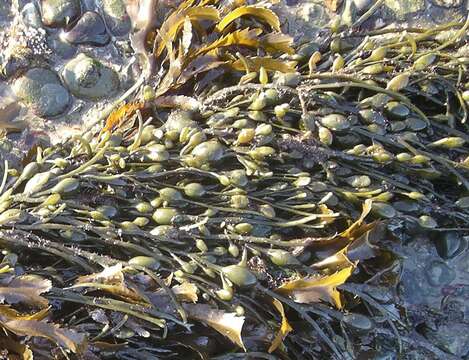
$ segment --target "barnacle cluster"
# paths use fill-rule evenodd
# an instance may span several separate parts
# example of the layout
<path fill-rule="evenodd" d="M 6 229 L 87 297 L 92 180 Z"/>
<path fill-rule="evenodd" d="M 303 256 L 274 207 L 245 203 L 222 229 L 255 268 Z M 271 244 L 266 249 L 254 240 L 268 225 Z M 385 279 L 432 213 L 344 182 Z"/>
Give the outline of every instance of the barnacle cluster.
<path fill-rule="evenodd" d="M 41 57 L 52 54 L 47 42 L 46 31 L 42 28 L 37 28 L 24 22 L 20 12 L 14 10 L 15 16 L 8 26 L 0 29 L 0 45 L 2 48 L 2 52 L 0 55 L 0 65 L 1 75 L 5 77 L 9 77 L 13 75 L 20 69 L 24 69 L 32 62 L 35 57 Z"/>

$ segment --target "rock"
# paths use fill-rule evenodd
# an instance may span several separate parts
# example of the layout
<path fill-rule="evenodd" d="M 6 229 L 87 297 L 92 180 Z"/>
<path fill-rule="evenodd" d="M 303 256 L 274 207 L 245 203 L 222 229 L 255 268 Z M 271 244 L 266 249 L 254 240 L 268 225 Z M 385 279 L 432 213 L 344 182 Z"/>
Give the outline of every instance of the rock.
<path fill-rule="evenodd" d="M 458 294 L 449 294 L 442 302 L 441 309 L 442 313 L 447 315 L 448 321 L 457 322 L 462 322 L 469 319 L 468 314 L 469 316 L 469 304 L 466 304 L 466 300 L 461 296 L 456 295 Z"/>
<path fill-rule="evenodd" d="M 82 8 L 82 9 L 91 10 L 96 9 L 96 0 L 81 0 Z"/>
<path fill-rule="evenodd" d="M 107 32 L 104 22 L 100 15 L 95 12 L 89 11 L 84 13 L 75 25 L 70 31 L 61 34 L 61 38 L 71 44 L 78 45 L 82 44 L 100 46 L 106 45 L 111 40 Z"/>
<path fill-rule="evenodd" d="M 28 68 L 31 64 L 33 60 L 34 55 L 31 49 L 19 46 L 16 46 L 14 50 L 10 52 L 9 56 L 0 64 L 0 77 L 3 77 L 7 79 L 13 77 Z"/>
<path fill-rule="evenodd" d="M 35 28 L 39 28 L 43 26 L 40 13 L 35 3 L 29 3 L 25 5 L 21 11 L 21 16 L 23 23 L 27 26 L 28 26 Z"/>
<path fill-rule="evenodd" d="M 450 284 L 454 280 L 456 276 L 455 271 L 452 269 L 445 263 L 441 261 L 436 260 L 431 262 L 427 265 L 425 270 L 428 283 L 433 286 L 438 287 Z"/>
<path fill-rule="evenodd" d="M 385 109 L 386 113 L 391 117 L 394 119 L 405 119 L 409 115 L 410 111 L 406 106 L 398 102 L 394 101 L 390 101 L 390 102 L 386 104 Z"/>
<path fill-rule="evenodd" d="M 91 100 L 99 100 L 113 95 L 119 89 L 119 79 L 115 71 L 98 61 L 82 53 L 75 58 L 67 63 L 62 71 L 62 75 L 64 82 L 72 94 L 80 98 Z"/>
<path fill-rule="evenodd" d="M 73 23 L 79 16 L 81 11 L 81 7 L 80 0 L 42 0 L 41 6 L 42 12 L 42 20 L 45 25 L 52 27 L 59 27 L 67 25 Z"/>
<path fill-rule="evenodd" d="M 70 101 L 70 97 L 68 92 L 61 84 L 58 76 L 53 71 L 42 68 L 34 68 L 29 70 L 21 77 L 16 80 L 13 85 L 13 90 L 16 96 L 20 98 L 36 115 L 43 117 L 52 117 L 63 113 L 67 107 Z"/>
<path fill-rule="evenodd" d="M 459 254 L 462 246 L 462 239 L 459 233 L 454 231 L 450 231 L 442 234 L 438 234 L 438 238 L 434 239 L 435 241 L 435 246 L 438 253 L 440 257 L 446 260 L 450 259 L 454 257 Z"/>
<path fill-rule="evenodd" d="M 304 43 L 309 40 L 313 40 L 331 20 L 331 14 L 324 5 L 322 1 L 302 1 L 297 0 L 289 2 L 288 7 L 280 4 L 274 6 L 275 11 L 277 12 L 283 23 L 288 24 L 288 33 L 296 39 Z"/>
<path fill-rule="evenodd" d="M 393 12 L 394 17 L 398 20 L 404 20 L 409 17 L 409 15 L 417 12 L 425 10 L 425 0 L 385 0 L 384 4 Z"/>
<path fill-rule="evenodd" d="M 121 0 L 100 0 L 99 3 L 107 26 L 110 32 L 115 36 L 122 36 L 128 33 L 131 29 L 131 25 L 130 18 L 126 10 L 125 3 Z"/>
<path fill-rule="evenodd" d="M 454 7 L 458 7 L 462 5 L 463 1 L 461 0 L 430 0 L 432 4 L 439 6 L 447 8 Z"/>
<path fill-rule="evenodd" d="M 392 204 L 395 209 L 402 212 L 411 213 L 416 211 L 420 209 L 419 205 L 417 201 L 407 200 L 403 200 L 401 201 L 397 201 Z"/>
<path fill-rule="evenodd" d="M 348 325 L 355 328 L 355 329 L 365 331 L 369 331 L 373 329 L 374 325 L 374 324 L 370 318 L 366 316 L 357 313 L 355 314 L 348 314 L 344 315 L 342 321 Z"/>
<path fill-rule="evenodd" d="M 23 119 L 22 115 L 23 109 L 17 100 L 9 96 L 4 96 L 1 93 L 1 86 L 0 88 L 0 127 L 4 133 L 5 132 L 11 135 L 13 133 L 17 132 L 21 132 L 26 127 L 27 123 Z"/>
<path fill-rule="evenodd" d="M 28 3 L 34 2 L 36 1 L 26 0 L 14 0 L 13 3 L 15 8 L 19 9 L 20 10 L 24 8 Z"/>
<path fill-rule="evenodd" d="M 433 343 L 437 346 L 461 358 L 465 356 L 469 353 L 469 349 L 467 345 L 469 344 L 469 327 L 467 324 L 459 323 L 453 323 L 449 324 L 444 324 L 439 326 L 437 330 L 425 329 L 425 336 Z"/>
<path fill-rule="evenodd" d="M 47 69 L 41 68 L 33 68 L 28 71 L 13 84 L 13 91 L 16 96 L 27 101 L 32 101 L 34 96 L 38 95 L 40 87 L 48 83 L 58 83 L 58 79 L 56 75 L 53 71 Z"/>
<path fill-rule="evenodd" d="M 59 56 L 60 58 L 65 59 L 69 59 L 73 57 L 76 53 L 77 50 L 76 47 L 62 40 L 61 36 L 60 35 L 58 36 L 49 36 L 47 40 L 48 44 L 49 47 L 53 50 L 54 54 Z"/>
<path fill-rule="evenodd" d="M 70 96 L 67 90 L 60 84 L 50 83 L 51 84 L 46 84 L 41 88 L 39 97 L 37 101 L 33 107 L 33 111 L 37 114 L 43 116 L 54 116 L 59 114 L 63 112 L 67 106 L 70 100 Z"/>

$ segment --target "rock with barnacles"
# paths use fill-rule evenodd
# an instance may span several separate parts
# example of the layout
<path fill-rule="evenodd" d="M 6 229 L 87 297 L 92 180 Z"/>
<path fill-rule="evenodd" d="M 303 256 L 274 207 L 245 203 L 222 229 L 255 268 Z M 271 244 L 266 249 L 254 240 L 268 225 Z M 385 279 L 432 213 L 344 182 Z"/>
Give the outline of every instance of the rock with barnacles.
<path fill-rule="evenodd" d="M 65 84 L 72 94 L 80 98 L 91 100 L 98 100 L 109 97 L 116 93 L 119 88 L 119 79 L 117 74 L 114 70 L 95 59 L 83 53 L 81 53 L 67 63 L 62 71 L 62 77 Z"/>

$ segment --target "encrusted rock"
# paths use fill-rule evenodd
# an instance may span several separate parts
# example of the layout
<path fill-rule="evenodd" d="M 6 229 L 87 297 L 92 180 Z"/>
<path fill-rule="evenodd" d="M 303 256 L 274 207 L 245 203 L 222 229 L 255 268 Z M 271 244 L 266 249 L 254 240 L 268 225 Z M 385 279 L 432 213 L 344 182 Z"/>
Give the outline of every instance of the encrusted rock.
<path fill-rule="evenodd" d="M 15 81 L 13 85 L 13 90 L 16 96 L 20 98 L 36 115 L 43 117 L 51 117 L 56 116 L 64 112 L 70 101 L 70 97 L 68 91 L 61 85 L 59 77 L 52 71 L 44 68 L 34 68 L 29 70 L 22 76 Z"/>
<path fill-rule="evenodd" d="M 101 63 L 101 62 L 82 53 L 67 63 L 62 71 L 62 75 L 64 82 L 72 94 L 80 98 L 91 100 L 99 100 L 113 95 L 119 89 L 119 79 L 115 71 Z"/>
<path fill-rule="evenodd" d="M 50 54 L 50 50 L 47 44 L 46 39 L 47 35 L 45 29 L 33 26 L 24 18 L 23 14 L 18 14 L 8 26 L 0 27 L 0 47 L 2 50 L 0 53 L 0 74 L 6 78 L 17 76 L 19 72 L 29 67 L 39 67 L 43 56 Z"/>

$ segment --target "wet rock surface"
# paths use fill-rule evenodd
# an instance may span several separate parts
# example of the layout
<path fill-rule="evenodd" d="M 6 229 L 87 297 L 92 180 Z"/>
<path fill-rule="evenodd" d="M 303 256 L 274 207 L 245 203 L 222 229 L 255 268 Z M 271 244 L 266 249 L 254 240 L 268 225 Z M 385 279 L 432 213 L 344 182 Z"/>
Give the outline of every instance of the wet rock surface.
<path fill-rule="evenodd" d="M 11 12 L 11 0 L 5 0 L 0 3 L 0 21 L 7 21 L 8 19 L 11 15 L 10 10 Z"/>
<path fill-rule="evenodd" d="M 339 17 L 343 23 L 351 24 L 373 6 L 374 1 L 363 0 L 325 1 L 309 0 L 282 1 L 278 8 L 285 20 L 284 27 L 299 40 L 306 43 L 308 39 L 312 39 L 321 33 L 321 28 L 330 21 Z M 461 0 L 385 0 L 381 6 L 377 8 L 375 12 L 362 23 L 362 28 L 371 29 L 381 28 L 387 25 L 396 26 L 431 26 L 431 24 L 446 22 L 450 19 L 463 22 L 467 9 L 467 4 Z"/>
<path fill-rule="evenodd" d="M 468 324 L 451 322 L 442 324 L 436 327 L 436 329 L 426 329 L 425 334 L 428 339 L 434 342 L 434 344 L 444 349 L 455 356 L 462 357 L 469 355 L 469 349 L 467 345 L 469 342 Z M 454 336 L 455 332 L 458 336 Z"/>
<path fill-rule="evenodd" d="M 420 230 L 402 244 L 392 246 L 393 250 L 400 258 L 397 263 L 399 275 L 397 289 L 397 302 L 406 310 L 408 323 L 415 331 L 442 351 L 461 358 L 468 355 L 469 309 L 467 302 L 469 298 L 468 255 L 467 236 L 453 231 L 434 231 L 424 232 Z M 394 221 L 390 228 L 396 230 L 395 226 L 400 221 Z M 396 226 L 401 227 L 403 222 Z M 417 354 L 421 358 L 422 354 Z"/>

